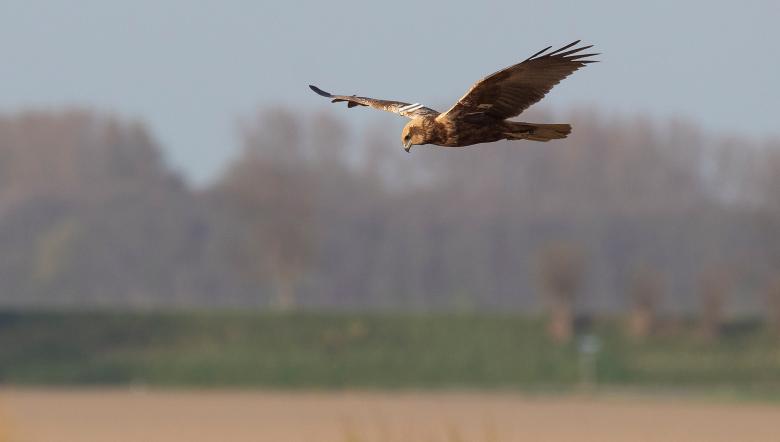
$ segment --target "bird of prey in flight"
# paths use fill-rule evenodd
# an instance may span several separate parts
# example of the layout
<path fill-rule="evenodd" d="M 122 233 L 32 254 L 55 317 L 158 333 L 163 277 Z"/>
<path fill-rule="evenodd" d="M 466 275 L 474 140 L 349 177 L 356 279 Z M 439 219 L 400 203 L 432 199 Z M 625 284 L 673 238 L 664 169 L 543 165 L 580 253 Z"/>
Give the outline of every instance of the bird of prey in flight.
<path fill-rule="evenodd" d="M 359 96 L 332 95 L 313 85 L 308 86 L 315 92 L 336 102 L 346 102 L 348 107 L 365 106 L 396 113 L 411 119 L 403 129 L 401 138 L 405 150 L 409 152 L 412 145 L 430 144 L 448 147 L 456 147 L 503 140 L 529 140 L 546 142 L 552 139 L 565 138 L 571 131 L 570 124 L 543 124 L 512 121 L 506 120 L 520 114 L 531 105 L 541 100 L 555 85 L 583 66 L 596 60 L 586 59 L 599 53 L 582 53 L 593 45 L 574 48 L 580 41 L 578 40 L 552 52 L 548 52 L 552 47 L 547 47 L 521 62 L 494 73 L 478 81 L 447 112 L 441 113 L 418 103 L 382 100 Z"/>

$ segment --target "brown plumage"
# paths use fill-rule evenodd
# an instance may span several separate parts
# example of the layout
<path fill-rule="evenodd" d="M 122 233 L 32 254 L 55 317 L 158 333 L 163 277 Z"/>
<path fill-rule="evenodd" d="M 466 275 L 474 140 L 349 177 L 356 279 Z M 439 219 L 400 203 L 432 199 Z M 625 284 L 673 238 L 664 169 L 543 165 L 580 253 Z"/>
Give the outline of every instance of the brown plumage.
<path fill-rule="evenodd" d="M 365 106 L 396 113 L 411 119 L 402 131 L 402 143 L 407 153 L 413 145 L 433 144 L 439 146 L 456 147 L 503 140 L 522 140 L 545 141 L 564 138 L 571 132 L 570 124 L 543 124 L 508 121 L 507 119 L 518 115 L 533 104 L 539 101 L 559 82 L 580 68 L 595 61 L 585 58 L 599 54 L 593 53 L 581 53 L 593 45 L 570 49 L 578 44 L 579 40 L 552 52 L 548 47 L 519 63 L 492 74 L 478 81 L 447 112 L 441 113 L 417 103 L 411 104 L 397 101 L 379 100 L 367 97 L 334 95 L 310 85 L 311 89 L 318 94 L 332 99 L 332 102 L 347 102 L 348 107 Z"/>

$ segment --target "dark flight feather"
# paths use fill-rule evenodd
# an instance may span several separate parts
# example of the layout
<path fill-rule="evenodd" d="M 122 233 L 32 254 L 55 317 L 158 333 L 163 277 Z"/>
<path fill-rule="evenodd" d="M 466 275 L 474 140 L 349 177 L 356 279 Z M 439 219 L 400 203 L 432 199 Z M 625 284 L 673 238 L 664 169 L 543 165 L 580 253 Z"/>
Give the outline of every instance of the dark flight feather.
<path fill-rule="evenodd" d="M 536 57 L 544 53 L 548 50 L 552 48 L 552 46 L 549 46 L 545 48 L 532 55 L 525 60 L 523 61 L 527 61 Z"/>
<path fill-rule="evenodd" d="M 571 47 L 579 43 L 580 43 L 581 40 L 577 40 L 567 45 L 562 47 L 555 51 L 547 55 L 554 55 Z"/>

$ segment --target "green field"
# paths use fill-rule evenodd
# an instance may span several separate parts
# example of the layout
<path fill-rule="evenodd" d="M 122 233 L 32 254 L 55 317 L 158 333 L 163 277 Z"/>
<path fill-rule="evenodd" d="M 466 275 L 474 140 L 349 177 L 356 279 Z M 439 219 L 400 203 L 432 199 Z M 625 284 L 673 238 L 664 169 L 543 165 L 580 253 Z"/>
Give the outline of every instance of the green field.
<path fill-rule="evenodd" d="M 213 312 L 160 313 L 6 313 L 0 314 L 0 384 L 131 384 L 177 386 L 250 386 L 282 388 L 469 388 L 567 389 L 579 384 L 581 377 L 577 344 L 555 345 L 545 336 L 543 319 L 506 315 L 476 315 L 326 314 L 302 313 L 285 314 Z M 718 341 L 699 340 L 691 327 L 681 326 L 676 333 L 641 341 L 625 337 L 621 323 L 615 320 L 596 321 L 591 330 L 603 343 L 596 362 L 598 383 L 609 386 L 731 389 L 735 391 L 780 392 L 780 341 L 757 323 L 732 324 Z"/>

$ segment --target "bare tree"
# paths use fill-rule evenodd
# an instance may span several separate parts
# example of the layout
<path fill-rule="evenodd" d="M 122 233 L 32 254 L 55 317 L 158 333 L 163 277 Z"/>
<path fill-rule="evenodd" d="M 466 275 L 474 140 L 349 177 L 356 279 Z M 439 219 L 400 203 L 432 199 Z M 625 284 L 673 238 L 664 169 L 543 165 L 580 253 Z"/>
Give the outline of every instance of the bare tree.
<path fill-rule="evenodd" d="M 721 332 L 724 321 L 724 303 L 731 288 L 732 278 L 722 266 L 708 268 L 701 274 L 699 284 L 699 296 L 701 304 L 699 318 L 699 331 L 702 337 L 709 340 L 717 338 Z"/>
<path fill-rule="evenodd" d="M 633 272 L 629 289 L 630 291 L 633 306 L 629 319 L 628 330 L 630 335 L 639 338 L 643 338 L 652 334 L 655 330 L 657 326 L 658 305 L 660 301 L 662 293 L 662 277 L 660 273 L 646 265 L 639 265 Z"/>
<path fill-rule="evenodd" d="M 766 258 L 770 268 L 769 280 L 766 288 L 767 318 L 777 334 L 780 335 L 780 269 L 780 235 L 776 234 L 780 231 L 780 146 L 768 146 L 763 159 L 764 172 L 760 180 L 761 197 L 763 201 L 763 210 L 759 217 L 759 226 L 764 233 L 767 239 L 764 243 Z"/>
<path fill-rule="evenodd" d="M 309 166 L 301 151 L 298 134 L 300 130 L 293 115 L 280 111 L 261 114 L 256 124 L 246 126 L 244 132 L 244 153 L 233 166 L 219 186 L 219 192 L 239 219 L 246 235 L 238 246 L 245 273 L 260 283 L 270 281 L 274 295 L 272 305 L 281 310 L 288 310 L 297 306 L 296 289 L 302 275 L 310 261 L 313 250 L 314 197 L 316 188 Z"/>
<path fill-rule="evenodd" d="M 767 285 L 766 294 L 766 311 L 767 319 L 775 334 L 780 335 L 780 274 L 771 277 Z"/>
<path fill-rule="evenodd" d="M 540 251 L 538 272 L 539 283 L 548 300 L 550 307 L 548 331 L 554 340 L 561 343 L 567 342 L 572 338 L 574 318 L 574 304 L 577 293 L 582 289 L 584 268 L 582 253 L 579 247 L 567 242 L 555 242 L 547 246 Z"/>

